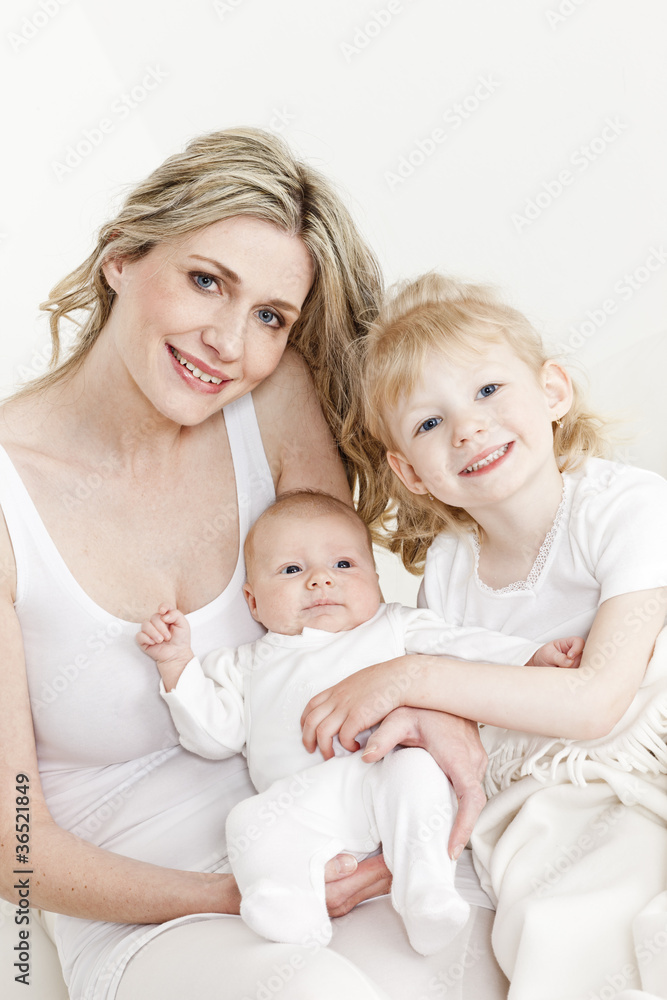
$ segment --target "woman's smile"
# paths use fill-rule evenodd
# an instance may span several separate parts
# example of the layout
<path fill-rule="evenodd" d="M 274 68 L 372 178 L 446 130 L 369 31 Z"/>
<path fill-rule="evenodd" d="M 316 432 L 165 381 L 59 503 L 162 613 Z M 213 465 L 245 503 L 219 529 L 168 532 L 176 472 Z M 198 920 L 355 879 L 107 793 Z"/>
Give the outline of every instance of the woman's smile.
<path fill-rule="evenodd" d="M 223 373 L 217 373 L 202 361 L 180 352 L 174 347 L 168 343 L 167 347 L 177 365 L 176 369 L 178 373 L 188 384 L 199 383 L 198 388 L 205 392 L 212 393 L 220 392 L 233 380 Z"/>

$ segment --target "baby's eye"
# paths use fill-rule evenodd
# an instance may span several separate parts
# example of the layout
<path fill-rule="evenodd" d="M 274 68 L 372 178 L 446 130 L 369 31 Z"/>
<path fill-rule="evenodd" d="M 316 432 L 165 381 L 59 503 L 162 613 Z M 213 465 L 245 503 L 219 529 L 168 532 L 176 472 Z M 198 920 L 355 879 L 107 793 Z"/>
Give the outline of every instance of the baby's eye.
<path fill-rule="evenodd" d="M 484 386 L 479 390 L 478 394 L 478 398 L 486 398 L 496 392 L 499 386 L 492 383 Z"/>
<path fill-rule="evenodd" d="M 342 559 L 336 562 L 335 567 L 341 569 L 351 568 L 351 562 L 344 559 Z"/>
<path fill-rule="evenodd" d="M 426 420 L 420 425 L 418 429 L 418 433 L 424 433 L 431 430 L 437 426 L 441 423 L 441 418 L 437 418 L 433 417 Z"/>
<path fill-rule="evenodd" d="M 284 567 L 281 571 L 282 574 L 293 574 L 301 572 L 301 568 L 297 565 L 291 565 Z"/>

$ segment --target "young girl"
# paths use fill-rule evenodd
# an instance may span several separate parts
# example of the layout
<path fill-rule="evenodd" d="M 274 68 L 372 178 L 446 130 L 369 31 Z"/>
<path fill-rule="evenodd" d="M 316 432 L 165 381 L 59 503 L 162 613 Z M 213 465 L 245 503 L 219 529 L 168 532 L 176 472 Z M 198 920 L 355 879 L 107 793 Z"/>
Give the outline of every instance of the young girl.
<path fill-rule="evenodd" d="M 667 602 L 667 484 L 660 476 L 603 459 L 600 422 L 585 410 L 566 370 L 545 354 L 539 337 L 521 314 L 497 301 L 490 291 L 429 274 L 404 287 L 384 308 L 365 345 L 363 391 L 369 430 L 386 450 L 387 466 L 363 497 L 361 511 L 370 520 L 392 505 L 397 516 L 391 546 L 414 573 L 426 562 L 420 602 L 452 622 L 528 636 L 542 642 L 565 632 L 588 637 L 578 672 L 465 663 L 445 657 L 413 657 L 367 668 L 313 698 L 304 712 L 304 743 L 328 754 L 334 733 L 348 747 L 357 732 L 380 721 L 374 699 L 401 676 L 403 693 L 395 703 L 442 710 L 485 723 L 481 736 L 489 756 L 487 791 L 492 796 L 473 834 L 473 852 L 482 883 L 498 904 L 493 941 L 498 961 L 511 982 L 510 1000 L 588 1000 L 610 996 L 667 996 L 667 748 L 667 653 L 661 636 Z M 379 729 L 365 751 L 368 761 L 382 756 L 389 748 Z"/>

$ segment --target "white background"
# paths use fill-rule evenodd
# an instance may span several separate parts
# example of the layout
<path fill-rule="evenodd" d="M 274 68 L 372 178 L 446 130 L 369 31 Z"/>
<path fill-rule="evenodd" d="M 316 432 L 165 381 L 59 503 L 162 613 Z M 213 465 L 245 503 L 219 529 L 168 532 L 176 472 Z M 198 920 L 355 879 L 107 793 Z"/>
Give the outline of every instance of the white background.
<path fill-rule="evenodd" d="M 497 283 L 573 367 L 588 370 L 595 404 L 621 416 L 622 427 L 634 435 L 622 449 L 624 459 L 667 474 L 665 377 L 667 253 L 665 233 L 667 9 L 663 0 L 291 0 L 70 0 L 12 1 L 0 11 L 3 194 L 0 210 L 0 275 L 3 309 L 0 330 L 0 393 L 46 366 L 49 337 L 37 307 L 54 283 L 89 254 L 93 233 L 130 186 L 197 133 L 242 124 L 278 129 L 296 150 L 336 182 L 381 261 L 388 281 L 437 267 L 460 276 Z M 386 596 L 410 595 L 393 563 L 382 561 Z"/>

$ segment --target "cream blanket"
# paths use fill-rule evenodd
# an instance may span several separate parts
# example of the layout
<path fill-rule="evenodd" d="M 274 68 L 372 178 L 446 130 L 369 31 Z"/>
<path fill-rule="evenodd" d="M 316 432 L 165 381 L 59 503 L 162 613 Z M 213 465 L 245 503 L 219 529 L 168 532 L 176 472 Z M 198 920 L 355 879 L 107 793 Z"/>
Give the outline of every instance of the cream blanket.
<path fill-rule="evenodd" d="M 489 727 L 482 728 L 482 739 L 490 759 L 486 784 L 490 799 L 472 835 L 473 856 L 482 885 L 497 905 L 492 942 L 499 964 L 512 983 L 507 1000 L 666 1000 L 667 984 L 667 628 L 660 634 L 642 685 L 627 712 L 607 737 L 593 741 L 556 740 Z"/>

